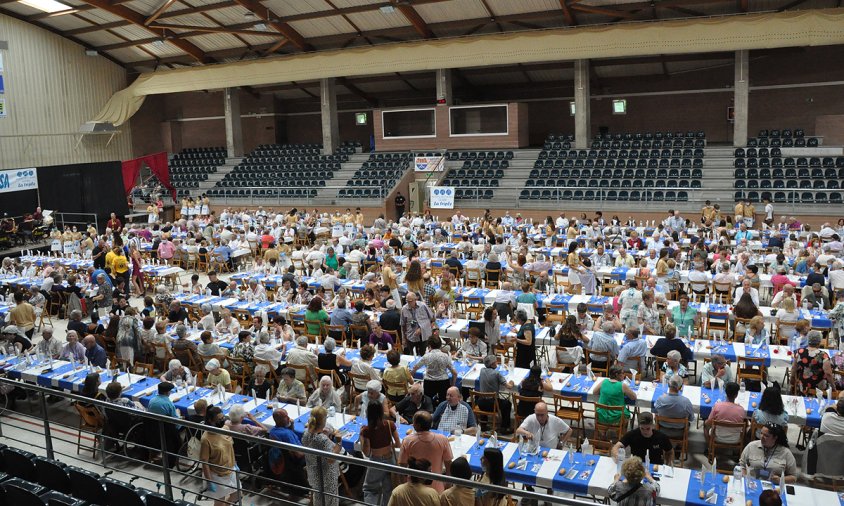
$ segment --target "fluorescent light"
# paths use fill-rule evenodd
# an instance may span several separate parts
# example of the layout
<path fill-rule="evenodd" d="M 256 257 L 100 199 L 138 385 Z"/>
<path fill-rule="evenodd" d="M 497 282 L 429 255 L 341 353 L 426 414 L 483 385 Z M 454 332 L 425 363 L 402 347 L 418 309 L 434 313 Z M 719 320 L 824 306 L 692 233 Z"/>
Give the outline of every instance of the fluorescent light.
<path fill-rule="evenodd" d="M 71 7 L 54 0 L 19 0 L 20 3 L 47 13 L 53 13 L 71 9 Z"/>
<path fill-rule="evenodd" d="M 384 14 L 390 14 L 394 12 L 395 12 L 395 8 L 390 5 L 386 5 L 388 6 L 381 6 L 379 10 Z"/>
<path fill-rule="evenodd" d="M 264 23 L 257 23 L 254 25 L 254 29 L 261 31 L 266 31 L 267 29 L 267 25 Z"/>

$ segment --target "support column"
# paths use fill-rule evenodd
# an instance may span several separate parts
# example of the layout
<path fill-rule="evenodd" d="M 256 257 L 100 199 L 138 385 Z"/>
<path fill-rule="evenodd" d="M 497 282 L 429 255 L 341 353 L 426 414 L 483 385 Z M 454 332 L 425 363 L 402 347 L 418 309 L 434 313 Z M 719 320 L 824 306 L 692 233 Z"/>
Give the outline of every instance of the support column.
<path fill-rule="evenodd" d="M 242 126 L 240 102 L 239 90 L 236 88 L 226 88 L 224 91 L 224 103 L 225 125 L 227 157 L 238 157 L 243 156 L 243 145 Z"/>
<path fill-rule="evenodd" d="M 591 125 L 590 96 L 590 75 L 589 60 L 583 59 L 581 60 L 576 60 L 574 64 L 574 86 L 575 108 L 575 149 L 588 149 L 590 145 Z"/>
<path fill-rule="evenodd" d="M 323 153 L 327 155 L 334 154 L 335 149 L 339 146 L 339 134 L 338 117 L 336 95 L 336 87 L 334 78 L 325 78 L 320 80 L 321 113 L 323 148 Z"/>
<path fill-rule="evenodd" d="M 733 142 L 735 147 L 742 147 L 746 146 L 748 135 L 749 72 L 749 66 L 748 62 L 749 54 L 748 50 L 739 50 L 735 52 L 734 91 L 734 104 Z"/>
<path fill-rule="evenodd" d="M 453 105 L 452 77 L 452 73 L 451 69 L 436 69 L 436 83 L 437 103 L 443 105 L 449 106 Z"/>

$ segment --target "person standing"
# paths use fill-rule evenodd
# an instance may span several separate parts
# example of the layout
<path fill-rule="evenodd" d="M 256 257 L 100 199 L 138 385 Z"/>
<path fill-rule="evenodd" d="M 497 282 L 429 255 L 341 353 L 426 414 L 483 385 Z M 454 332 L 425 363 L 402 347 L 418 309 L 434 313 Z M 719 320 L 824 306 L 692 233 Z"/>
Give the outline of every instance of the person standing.
<path fill-rule="evenodd" d="M 384 419 L 384 411 L 382 405 L 378 403 L 369 403 L 366 410 L 367 425 L 361 428 L 360 437 L 362 447 L 361 452 L 371 460 L 387 464 L 395 464 L 395 449 L 401 446 L 395 422 Z M 386 506 L 392 491 L 392 478 L 389 472 L 370 468 L 367 471 L 363 487 L 364 501 L 368 504 L 378 506 Z"/>
<path fill-rule="evenodd" d="M 319 493 L 314 494 L 314 506 L 339 506 L 339 465 L 336 460 L 319 458 L 311 454 L 305 454 L 307 473 L 312 489 L 320 489 L 324 491 L 324 495 Z M 311 410 L 311 415 L 307 423 L 307 427 L 302 437 L 302 445 L 308 448 L 336 453 L 340 453 L 342 448 L 340 444 L 332 440 L 325 432 L 326 426 L 327 410 L 322 407 L 317 407 Z M 321 476 L 321 488 L 318 482 Z"/>
<path fill-rule="evenodd" d="M 397 216 L 396 221 L 400 220 L 402 216 L 403 216 L 405 212 L 406 198 L 402 195 L 400 191 L 398 191 L 396 196 L 394 200 Z"/>
<path fill-rule="evenodd" d="M 424 304 L 419 302 L 417 295 L 413 292 L 408 292 L 406 299 L 406 304 L 402 307 L 400 319 L 402 334 L 405 341 L 405 354 L 416 354 L 421 355 L 425 353 L 425 346 L 432 335 L 435 326 L 434 315 L 430 308 Z"/>
<path fill-rule="evenodd" d="M 235 456 L 232 437 L 208 431 L 204 431 L 201 438 L 200 445 L 200 458 L 203 476 L 208 483 L 207 490 L 203 493 L 214 500 L 214 506 L 224 506 L 238 500 L 239 481 L 235 472 Z M 225 424 L 225 417 L 220 407 L 214 406 L 207 409 L 206 416 L 206 424 L 218 428 L 223 428 Z"/>
<path fill-rule="evenodd" d="M 34 308 L 31 304 L 24 300 L 24 295 L 22 291 L 17 291 L 14 295 L 15 307 L 9 311 L 9 323 L 15 326 L 29 338 L 32 338 L 34 331 L 36 316 Z"/>
<path fill-rule="evenodd" d="M 413 468 L 412 462 L 422 460 L 430 462 L 430 472 L 437 474 L 449 474 L 452 460 L 452 452 L 448 439 L 444 435 L 430 432 L 433 420 L 431 414 L 420 410 L 415 414 L 413 419 L 414 433 L 407 436 L 402 442 L 399 457 L 399 466 Z M 430 485 L 438 494 L 444 490 L 443 482 L 435 481 Z M 392 494 L 395 498 L 396 493 Z"/>

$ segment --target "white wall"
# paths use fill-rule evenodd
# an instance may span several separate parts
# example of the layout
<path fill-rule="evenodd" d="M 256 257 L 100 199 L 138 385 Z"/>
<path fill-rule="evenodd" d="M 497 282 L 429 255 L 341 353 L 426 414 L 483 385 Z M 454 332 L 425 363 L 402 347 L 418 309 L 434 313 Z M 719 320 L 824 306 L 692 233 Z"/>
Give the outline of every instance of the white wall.
<path fill-rule="evenodd" d="M 77 147 L 77 135 L 43 135 L 48 134 L 71 134 L 77 132 L 81 124 L 93 117 L 112 94 L 126 86 L 126 74 L 124 69 L 100 56 L 90 57 L 85 55 L 84 48 L 64 38 L 30 24 L 0 14 L 0 39 L 8 41 L 8 50 L 1 50 L 5 69 L 3 73 L 8 116 L 0 119 L 0 169 L 131 159 L 131 135 L 128 124 L 120 127 L 121 133 L 115 136 L 107 148 L 108 136 L 85 136 Z"/>

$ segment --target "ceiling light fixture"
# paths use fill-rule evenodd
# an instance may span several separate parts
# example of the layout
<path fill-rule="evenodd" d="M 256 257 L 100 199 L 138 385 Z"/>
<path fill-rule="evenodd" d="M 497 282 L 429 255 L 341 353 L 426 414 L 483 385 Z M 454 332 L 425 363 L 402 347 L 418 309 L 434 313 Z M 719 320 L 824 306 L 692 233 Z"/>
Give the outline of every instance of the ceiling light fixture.
<path fill-rule="evenodd" d="M 266 31 L 268 27 L 267 26 L 265 23 L 257 23 L 254 25 L 254 29 L 261 31 Z"/>
<path fill-rule="evenodd" d="M 55 0 L 19 0 L 20 3 L 38 10 L 49 13 L 53 13 L 71 9 L 71 7 Z"/>
<path fill-rule="evenodd" d="M 151 45 L 155 47 L 160 47 L 164 46 L 165 43 L 163 39 L 159 39 L 152 42 Z"/>
<path fill-rule="evenodd" d="M 390 5 L 386 5 L 388 6 L 384 6 L 380 7 L 380 11 L 385 14 L 390 14 L 394 12 L 395 12 L 395 8 Z"/>

